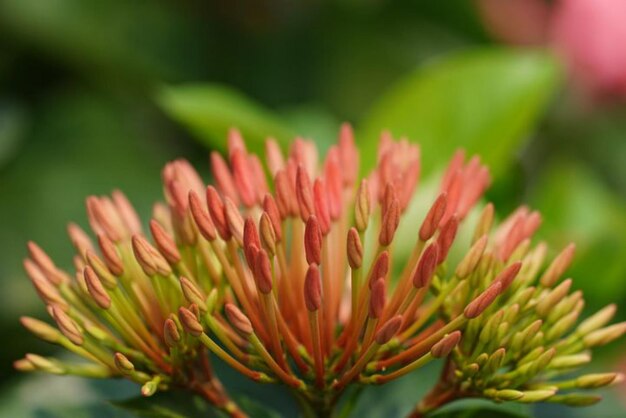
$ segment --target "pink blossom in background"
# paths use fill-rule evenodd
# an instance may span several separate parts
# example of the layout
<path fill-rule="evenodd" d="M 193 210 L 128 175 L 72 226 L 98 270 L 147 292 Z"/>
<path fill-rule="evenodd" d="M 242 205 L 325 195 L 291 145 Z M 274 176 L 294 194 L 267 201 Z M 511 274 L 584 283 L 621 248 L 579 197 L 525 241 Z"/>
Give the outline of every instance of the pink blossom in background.
<path fill-rule="evenodd" d="M 516 45 L 550 45 L 564 61 L 577 88 L 593 98 L 626 97 L 626 0 L 560 0 L 551 4 L 544 0 L 477 0 L 478 11 L 487 31 L 495 38 L 506 43 Z"/>
<path fill-rule="evenodd" d="M 626 97 L 626 0 L 565 0 L 557 3 L 553 13 L 553 18 L 551 24 L 551 35 L 554 45 L 570 68 L 573 76 L 584 88 L 602 96 L 617 96 Z"/>

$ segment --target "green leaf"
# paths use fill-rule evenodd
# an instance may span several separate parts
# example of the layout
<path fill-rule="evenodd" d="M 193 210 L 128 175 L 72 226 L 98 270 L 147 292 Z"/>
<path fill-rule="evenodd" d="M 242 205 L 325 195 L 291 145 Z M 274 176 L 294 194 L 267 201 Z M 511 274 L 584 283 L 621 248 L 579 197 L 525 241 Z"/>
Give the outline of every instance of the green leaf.
<path fill-rule="evenodd" d="M 482 49 L 448 56 L 419 69 L 402 80 L 381 98 L 372 108 L 361 129 L 363 156 L 366 166 L 374 162 L 378 136 L 383 129 L 389 129 L 396 136 L 404 135 L 421 144 L 423 172 L 430 172 L 448 160 L 455 148 L 462 147 L 473 153 L 479 153 L 496 176 L 506 168 L 513 158 L 523 140 L 530 132 L 559 84 L 560 72 L 554 58 L 546 53 L 538 51 L 518 51 L 494 49 Z"/>
<path fill-rule="evenodd" d="M 202 42 L 204 35 L 193 23 L 194 19 L 185 12 L 185 8 L 171 2 L 163 2 L 112 0 L 104 2 L 97 0 L 56 0 L 52 2 L 42 2 L 38 0 L 2 0 L 0 4 L 0 24 L 4 36 L 17 39 L 17 45 L 24 44 L 33 55 L 45 51 L 45 56 L 69 64 L 84 75 L 105 82 L 108 91 L 121 79 L 130 83 L 125 86 L 133 89 L 151 86 L 154 82 L 165 79 L 172 81 L 197 77 L 206 70 L 206 59 L 209 46 Z"/>
<path fill-rule="evenodd" d="M 501 409 L 491 408 L 460 408 L 436 413 L 429 416 L 431 418 L 524 418 L 528 415 L 523 415 L 513 412 Z"/>
<path fill-rule="evenodd" d="M 573 277 L 575 286 L 583 290 L 588 308 L 596 309 L 610 302 L 626 296 L 626 266 L 623 261 L 623 257 L 626 252 L 626 219 L 624 215 L 626 208 L 623 201 L 609 190 L 597 176 L 582 164 L 574 161 L 559 161 L 551 163 L 528 197 L 531 205 L 542 212 L 544 221 L 539 233 L 551 243 L 556 251 L 573 241 L 577 246 L 576 257 L 567 275 Z"/>
<path fill-rule="evenodd" d="M 138 416 L 156 418 L 190 418 L 223 417 L 224 415 L 219 412 L 204 400 L 198 396 L 192 395 L 186 392 L 173 391 L 158 393 L 151 397 L 138 397 L 121 401 L 114 401 L 110 403 L 117 407 L 130 412 Z"/>
<path fill-rule="evenodd" d="M 277 412 L 268 408 L 249 398 L 244 396 L 236 396 L 235 400 L 239 407 L 246 412 L 249 416 L 257 418 L 281 418 L 281 415 Z"/>
<path fill-rule="evenodd" d="M 156 99 L 158 103 L 167 114 L 187 128 L 193 136 L 213 148 L 223 149 L 228 130 L 232 127 L 237 127 L 242 133 L 249 147 L 256 152 L 263 150 L 263 142 L 269 135 L 284 142 L 293 138 L 295 134 L 287 124 L 271 111 L 263 107 L 241 93 L 228 87 L 215 84 L 196 84 L 168 87 L 162 88 L 157 94 Z"/>
<path fill-rule="evenodd" d="M 219 417 L 226 417 L 226 414 L 220 411 L 199 396 L 183 391 L 160 392 L 149 398 L 139 397 L 121 401 L 114 401 L 110 404 L 132 413 L 137 416 L 156 418 L 196 418 Z M 250 416 L 257 418 L 280 418 L 280 414 L 244 396 L 237 396 L 235 400 L 238 406 Z"/>
<path fill-rule="evenodd" d="M 8 102 L 0 102 L 0 167 L 12 158 L 17 151 L 23 138 L 27 123 L 26 111 L 20 106 L 14 103 Z"/>
<path fill-rule="evenodd" d="M 341 122 L 327 109 L 321 106 L 313 104 L 305 104 L 296 106 L 280 109 L 280 115 L 299 135 L 305 138 L 314 140 L 321 154 L 325 152 L 329 146 L 336 142 Z"/>

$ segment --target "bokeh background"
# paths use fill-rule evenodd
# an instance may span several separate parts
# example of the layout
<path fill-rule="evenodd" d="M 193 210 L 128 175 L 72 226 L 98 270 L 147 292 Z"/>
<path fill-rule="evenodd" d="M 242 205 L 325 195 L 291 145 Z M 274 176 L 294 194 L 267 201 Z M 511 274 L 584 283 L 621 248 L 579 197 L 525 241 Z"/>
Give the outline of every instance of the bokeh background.
<path fill-rule="evenodd" d="M 328 1 L 78 0 L 0 0 L 0 417 L 129 417 L 146 406 L 119 400 L 137 396 L 138 389 L 129 383 L 91 382 L 70 378 L 16 375 L 10 363 L 27 351 L 54 352 L 54 348 L 38 342 L 18 325 L 20 314 L 46 316 L 21 268 L 27 240 L 37 241 L 63 268 L 71 266 L 71 246 L 64 229 L 71 219 L 86 227 L 84 197 L 122 188 L 147 220 L 152 202 L 161 196 L 160 169 L 167 160 L 186 157 L 209 179 L 208 151 L 223 146 L 228 127 L 239 126 L 253 149 L 260 149 L 264 137 L 271 134 L 284 143 L 296 134 L 312 138 L 323 148 L 333 141 L 341 121 L 353 122 L 365 164 L 374 160 L 377 136 L 383 127 L 422 143 L 425 177 L 435 173 L 458 146 L 480 153 L 493 169 L 495 181 L 487 197 L 495 202 L 501 216 L 523 202 L 541 211 L 545 219 L 539 235 L 553 243 L 555 252 L 573 239 L 578 245 L 576 261 L 570 271 L 577 287 L 584 290 L 589 313 L 614 300 L 620 306 L 619 319 L 626 318 L 626 25 L 626 0 L 450 0 L 444 1 L 339 0 Z M 400 380 L 365 396 L 353 416 L 400 417 L 424 389 L 435 369 Z M 605 390 L 607 401 L 591 408 L 575 410 L 544 406 L 524 411 L 540 417 L 623 417 L 625 386 Z M 282 416 L 293 416 L 293 405 L 282 392 L 255 387 L 233 375 L 224 379 L 251 399 L 261 399 Z M 625 340 L 597 353 L 595 369 L 626 368 Z M 120 409 L 104 399 L 115 399 L 127 409 Z"/>

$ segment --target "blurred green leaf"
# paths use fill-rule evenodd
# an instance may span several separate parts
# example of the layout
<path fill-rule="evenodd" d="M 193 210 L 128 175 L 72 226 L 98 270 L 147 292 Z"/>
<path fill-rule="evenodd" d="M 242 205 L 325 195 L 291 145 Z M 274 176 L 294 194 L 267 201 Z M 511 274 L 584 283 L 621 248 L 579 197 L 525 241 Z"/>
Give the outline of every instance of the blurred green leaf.
<path fill-rule="evenodd" d="M 416 402 L 428 393 L 434 383 L 437 379 L 440 372 L 441 363 L 432 363 L 413 373 L 407 375 L 381 386 L 365 386 L 359 397 L 355 408 L 349 416 L 350 418 L 371 417 L 405 417 L 415 406 Z"/>
<path fill-rule="evenodd" d="M 554 161 L 549 167 L 530 194 L 529 201 L 533 207 L 541 211 L 544 219 L 540 234 L 550 242 L 555 250 L 562 248 L 569 242 L 574 241 L 577 246 L 577 254 L 574 262 L 567 274 L 574 278 L 575 287 L 584 290 L 588 308 L 597 308 L 617 299 L 626 297 L 626 265 L 623 258 L 626 253 L 626 219 L 624 215 L 626 208 L 623 202 L 614 194 L 587 168 L 579 163 L 571 161 Z"/>
<path fill-rule="evenodd" d="M 331 113 L 327 109 L 319 105 L 309 104 L 306 105 L 293 106 L 279 110 L 281 116 L 298 135 L 308 139 L 313 139 L 321 153 L 326 151 L 328 147 L 336 141 L 341 122 Z"/>
<path fill-rule="evenodd" d="M 144 87 L 157 80 L 178 80 L 198 77 L 204 69 L 208 55 L 206 42 L 202 42 L 203 34 L 179 5 L 169 2 L 111 0 L 104 2 L 96 0 L 59 0 L 42 2 L 38 0 L 0 0 L 0 24 L 2 28 L 21 41 L 42 51 L 48 56 L 60 60 L 80 69 L 89 69 L 84 74 L 102 81 L 102 75 L 118 82 L 120 76 L 128 81 L 131 88 Z M 111 89 L 111 83 L 107 83 L 107 89 Z"/>
<path fill-rule="evenodd" d="M 235 400 L 237 403 L 249 416 L 257 418 L 279 418 L 282 416 L 277 412 L 268 408 L 264 405 L 259 404 L 258 402 L 254 401 L 247 397 L 243 396 L 235 396 Z"/>
<path fill-rule="evenodd" d="M 26 112 L 22 107 L 14 103 L 6 102 L 0 102 L 0 167 L 8 161 L 16 152 L 20 143 L 23 139 L 27 121 Z"/>
<path fill-rule="evenodd" d="M 131 412 L 137 416 L 156 418 L 190 418 L 223 417 L 224 415 L 219 412 L 201 398 L 186 392 L 173 391 L 171 392 L 161 392 L 149 397 L 138 397 L 126 400 L 110 402 L 115 406 L 124 410 Z"/>
<path fill-rule="evenodd" d="M 138 416 L 142 416 L 154 418 L 195 418 L 218 417 L 224 417 L 227 415 L 218 410 L 200 397 L 189 392 L 178 391 L 162 392 L 148 398 L 143 397 L 139 397 L 121 401 L 110 402 L 115 406 Z M 236 401 L 240 408 L 246 412 L 249 416 L 257 418 L 280 418 L 279 414 L 252 400 L 244 396 L 238 396 Z"/>
<path fill-rule="evenodd" d="M 263 142 L 269 135 L 284 143 L 296 135 L 289 126 L 279 119 L 274 113 L 237 91 L 225 86 L 213 84 L 196 84 L 161 88 L 157 95 L 157 101 L 166 113 L 186 127 L 195 137 L 212 148 L 224 149 L 228 130 L 232 127 L 237 127 L 242 133 L 246 140 L 247 144 L 252 150 L 263 151 Z"/>
<path fill-rule="evenodd" d="M 412 140 L 420 143 L 423 154 L 423 172 L 430 172 L 445 162 L 456 148 L 463 147 L 470 152 L 480 154 L 496 176 L 505 169 L 517 151 L 521 142 L 537 122 L 559 83 L 559 68 L 552 56 L 540 51 L 518 51 L 494 49 L 483 49 L 474 51 L 457 53 L 439 60 L 419 69 L 402 80 L 380 99 L 372 108 L 361 129 L 362 136 L 367 142 L 361 142 L 366 166 L 374 162 L 378 135 L 384 129 L 390 129 L 395 136 L 406 135 Z"/>
<path fill-rule="evenodd" d="M 72 376 L 57 376 L 42 374 L 28 374 L 12 380 L 9 384 L 5 385 L 0 393 L 0 417 L 39 418 L 131 418 L 135 415 L 116 408 L 103 400 L 107 397 L 128 396 L 128 393 L 137 393 L 139 389 L 136 385 L 120 380 L 110 380 L 88 381 L 83 378 Z M 103 387 L 107 387 L 107 394 L 103 393 Z M 113 388 L 120 393 L 110 393 Z M 133 391 L 129 391 L 129 384 Z"/>
<path fill-rule="evenodd" d="M 523 415 L 509 411 L 491 408 L 465 408 L 461 409 L 457 409 L 436 413 L 431 416 L 433 418 L 524 418 L 528 415 Z"/>

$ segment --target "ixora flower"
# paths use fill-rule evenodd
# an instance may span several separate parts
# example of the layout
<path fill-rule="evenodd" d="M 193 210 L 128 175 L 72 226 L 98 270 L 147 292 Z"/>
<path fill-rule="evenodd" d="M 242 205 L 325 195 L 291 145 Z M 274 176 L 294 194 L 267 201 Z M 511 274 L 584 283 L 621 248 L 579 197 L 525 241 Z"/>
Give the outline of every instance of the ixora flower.
<path fill-rule="evenodd" d="M 215 151 L 210 157 L 215 184 L 207 187 L 186 160 L 170 162 L 162 172 L 166 204 L 157 203 L 149 226 L 152 243 L 143 232 L 140 220 L 124 195 L 116 190 L 111 197 L 88 197 L 87 214 L 97 244 L 74 223 L 68 231 L 77 251 L 74 277 L 58 268 L 38 246 L 30 242 L 25 268 L 57 327 L 32 318 L 22 317 L 22 324 L 40 338 L 61 345 L 87 361 L 73 362 L 30 354 L 15 363 L 17 369 L 102 378 L 125 377 L 139 383 L 145 396 L 176 387 L 194 391 L 231 416 L 245 416 L 217 379 L 209 361 L 215 356 L 242 374 L 258 382 L 284 384 L 296 395 L 305 416 L 330 417 L 340 397 L 351 386 L 384 384 L 439 358 L 445 362 L 441 379 L 413 413 L 417 418 L 448 402 L 465 397 L 484 397 L 499 401 L 535 402 L 545 401 L 584 406 L 598 399 L 567 391 L 605 386 L 619 379 L 616 373 L 585 375 L 560 381 L 559 376 L 590 361 L 589 349 L 615 339 L 626 331 L 626 323 L 606 326 L 616 309 L 612 305 L 574 327 L 583 306 L 582 292 L 569 293 L 571 281 L 560 279 L 573 258 L 573 247 L 568 247 L 545 268 L 546 244 L 531 245 L 531 237 L 540 224 L 540 215 L 523 207 L 495 227 L 493 205 L 487 204 L 473 227 L 464 222 L 490 183 L 489 172 L 476 156 L 466 159 L 462 151 L 454 156 L 426 213 L 419 219 L 402 218 L 417 188 L 420 171 L 420 150 L 405 139 L 395 142 L 387 132 L 381 136 L 376 169 L 359 181 L 359 159 L 350 125 L 341 127 L 338 144 L 332 147 L 321 164 L 314 144 L 297 138 L 285 157 L 274 140 L 267 140 L 265 167 L 257 156 L 248 152 L 239 133 L 233 129 L 228 136 L 228 161 Z M 394 237 L 399 227 L 414 229 L 415 245 L 407 260 L 394 256 Z M 462 227 L 474 232 L 471 244 L 455 238 Z M 465 255 L 458 261 L 448 256 L 453 245 Z"/>

